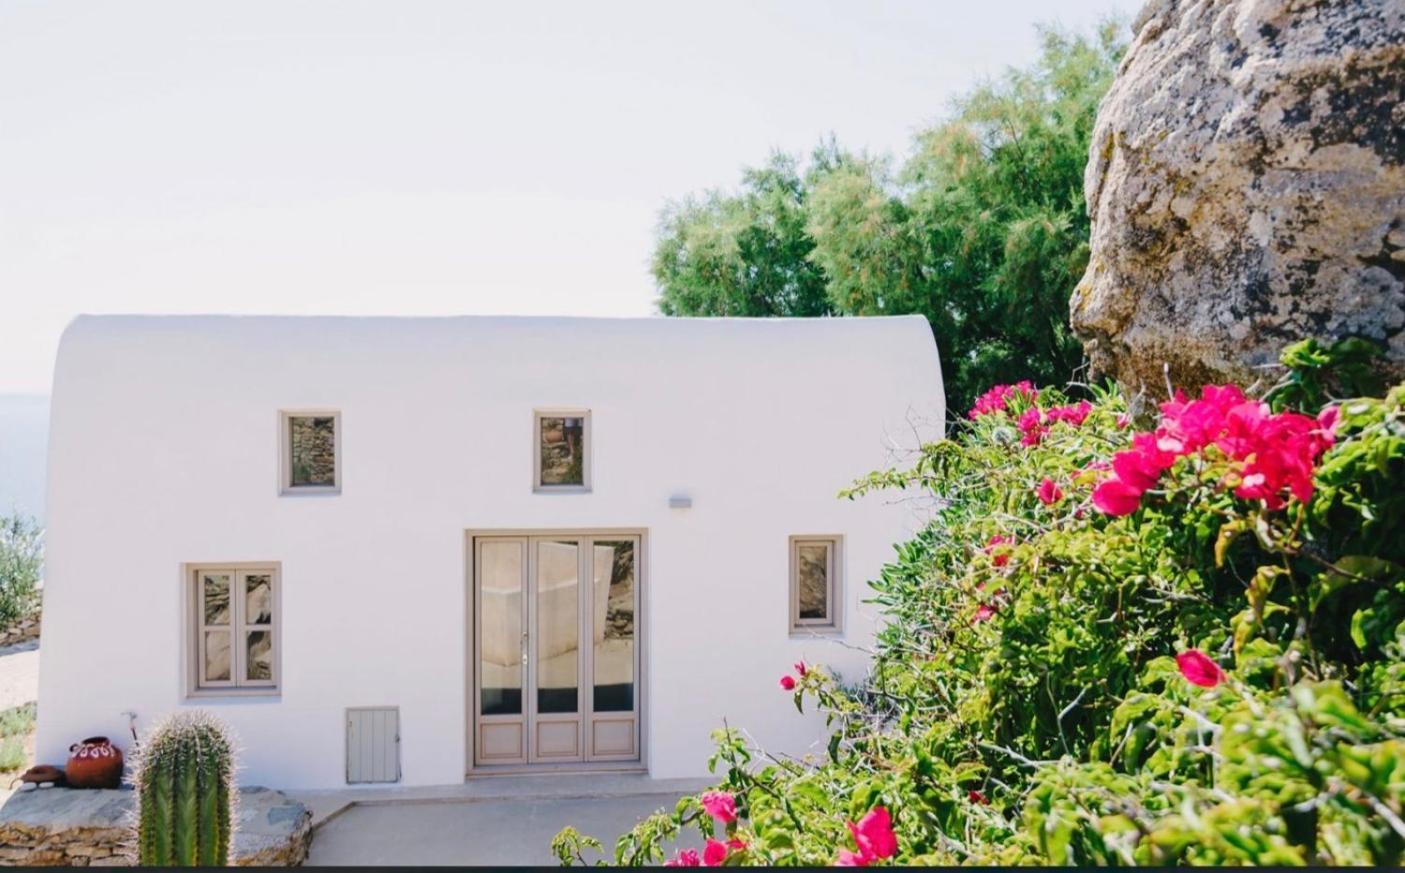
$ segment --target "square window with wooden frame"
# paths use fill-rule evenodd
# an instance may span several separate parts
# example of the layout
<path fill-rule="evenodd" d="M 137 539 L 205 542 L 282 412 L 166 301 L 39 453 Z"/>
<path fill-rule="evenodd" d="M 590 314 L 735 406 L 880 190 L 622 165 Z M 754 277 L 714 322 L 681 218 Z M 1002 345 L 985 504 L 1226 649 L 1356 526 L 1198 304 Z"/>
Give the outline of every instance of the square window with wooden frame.
<path fill-rule="evenodd" d="M 340 414 L 335 411 L 285 411 L 280 413 L 280 434 L 281 452 L 280 475 L 280 494 L 338 494 L 341 486 L 341 433 Z"/>
<path fill-rule="evenodd" d="M 842 578 L 842 538 L 837 536 L 791 536 L 790 541 L 790 627 L 792 632 L 832 632 L 841 630 Z"/>
<path fill-rule="evenodd" d="M 190 616 L 189 622 L 190 670 L 189 692 L 193 695 L 228 694 L 276 694 L 279 688 L 280 620 L 280 574 L 277 564 L 207 565 L 188 566 L 186 570 Z"/>
<path fill-rule="evenodd" d="M 591 466 L 590 462 L 591 442 L 590 411 L 578 409 L 554 410 L 535 410 L 533 422 L 534 456 L 533 489 L 540 492 L 585 492 L 591 489 Z"/>

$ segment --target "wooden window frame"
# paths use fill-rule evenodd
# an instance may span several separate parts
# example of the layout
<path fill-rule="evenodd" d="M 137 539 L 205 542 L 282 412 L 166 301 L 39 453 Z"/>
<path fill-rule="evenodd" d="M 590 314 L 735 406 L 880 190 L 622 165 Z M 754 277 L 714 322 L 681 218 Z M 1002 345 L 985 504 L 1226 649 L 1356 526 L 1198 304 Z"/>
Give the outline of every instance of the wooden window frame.
<path fill-rule="evenodd" d="M 532 450 L 533 460 L 532 483 L 534 493 L 568 494 L 573 493 L 590 493 L 592 489 L 592 470 L 593 440 L 591 411 L 587 408 L 573 407 L 534 408 L 532 430 Z M 582 484 L 556 485 L 542 483 L 542 456 L 541 428 L 543 418 L 582 418 Z"/>
<path fill-rule="evenodd" d="M 843 596 L 843 562 L 844 558 L 843 537 L 839 535 L 792 535 L 789 540 L 789 630 L 792 635 L 825 634 L 842 634 Z M 799 613 L 799 548 L 803 545 L 823 544 L 828 550 L 826 596 L 827 615 L 822 619 L 802 619 Z"/>
<path fill-rule="evenodd" d="M 342 454 L 343 434 L 341 412 L 333 409 L 291 409 L 279 411 L 279 476 L 278 487 L 280 496 L 330 496 L 340 494 L 342 489 Z M 293 418 L 329 418 L 333 419 L 334 485 L 292 485 L 292 445 L 291 422 Z"/>
<path fill-rule="evenodd" d="M 186 661 L 186 696 L 190 698 L 215 697 L 265 697 L 281 695 L 281 624 L 281 565 L 276 562 L 185 563 L 182 568 L 182 580 L 185 599 L 186 630 L 184 634 Z M 226 574 L 231 577 L 230 624 L 214 626 L 205 624 L 203 575 Z M 207 630 L 220 630 L 230 634 L 230 680 L 211 680 L 204 679 L 204 637 Z M 271 680 L 251 680 L 243 678 L 247 671 L 247 635 L 266 630 L 272 635 Z M 246 581 L 249 576 L 269 574 L 271 585 L 271 621 L 266 624 L 249 624 L 246 619 L 247 597 Z"/>

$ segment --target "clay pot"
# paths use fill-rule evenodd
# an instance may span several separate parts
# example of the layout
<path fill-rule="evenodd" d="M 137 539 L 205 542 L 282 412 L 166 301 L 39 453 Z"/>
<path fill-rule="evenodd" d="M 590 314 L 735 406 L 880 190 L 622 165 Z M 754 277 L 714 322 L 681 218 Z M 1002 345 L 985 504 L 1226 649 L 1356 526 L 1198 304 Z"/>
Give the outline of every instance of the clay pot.
<path fill-rule="evenodd" d="M 120 788 L 124 765 L 122 752 L 105 737 L 90 737 L 70 747 L 70 754 L 65 772 L 66 782 L 70 787 L 83 788 Z"/>

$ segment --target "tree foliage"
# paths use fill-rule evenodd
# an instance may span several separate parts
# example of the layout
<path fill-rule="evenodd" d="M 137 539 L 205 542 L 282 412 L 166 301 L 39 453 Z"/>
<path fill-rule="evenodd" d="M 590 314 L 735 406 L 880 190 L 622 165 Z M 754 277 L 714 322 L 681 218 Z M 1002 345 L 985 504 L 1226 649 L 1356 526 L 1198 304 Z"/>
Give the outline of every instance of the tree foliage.
<path fill-rule="evenodd" d="M 948 118 L 916 134 L 910 157 L 896 170 L 889 159 L 849 153 L 832 141 L 817 148 L 803 171 L 796 157 L 776 154 L 764 166 L 745 171 L 740 190 L 687 198 L 664 209 L 652 265 L 663 314 L 687 316 L 788 316 L 921 314 L 928 318 L 942 354 L 945 383 L 952 408 L 965 408 L 981 386 L 1020 379 L 1067 382 L 1081 362 L 1081 349 L 1068 327 L 1068 299 L 1087 262 L 1089 225 L 1083 194 L 1083 175 L 1097 103 L 1109 85 L 1123 47 L 1111 22 L 1089 37 L 1041 27 L 1042 53 L 1030 69 L 1013 70 L 957 99 Z"/>

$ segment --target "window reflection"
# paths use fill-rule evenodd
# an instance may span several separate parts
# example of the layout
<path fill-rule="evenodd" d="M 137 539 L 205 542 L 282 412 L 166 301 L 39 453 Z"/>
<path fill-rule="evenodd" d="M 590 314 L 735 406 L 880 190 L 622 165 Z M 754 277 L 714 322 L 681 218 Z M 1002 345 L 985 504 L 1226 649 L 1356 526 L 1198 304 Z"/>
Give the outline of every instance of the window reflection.
<path fill-rule="evenodd" d="M 632 711 L 634 707 L 635 603 L 636 567 L 634 543 L 630 541 L 598 541 L 594 544 L 593 567 L 594 584 L 593 621 L 593 707 L 596 712 Z"/>

